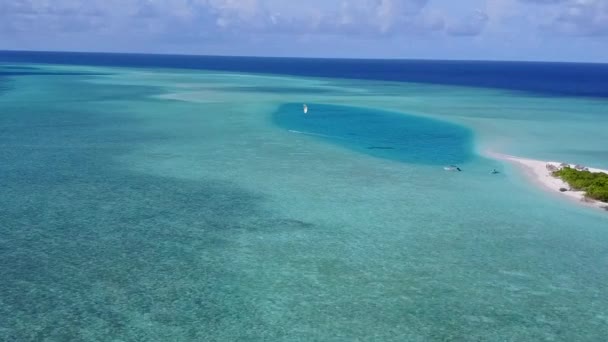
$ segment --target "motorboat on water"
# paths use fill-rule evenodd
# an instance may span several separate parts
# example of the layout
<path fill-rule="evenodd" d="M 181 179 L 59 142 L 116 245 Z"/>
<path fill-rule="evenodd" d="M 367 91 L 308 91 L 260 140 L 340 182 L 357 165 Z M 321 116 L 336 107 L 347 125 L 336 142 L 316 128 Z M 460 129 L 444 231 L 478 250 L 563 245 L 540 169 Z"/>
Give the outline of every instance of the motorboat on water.
<path fill-rule="evenodd" d="M 307 114 L 308 112 L 308 106 L 305 104 L 303 104 L 303 110 L 304 114 Z"/>
<path fill-rule="evenodd" d="M 458 166 L 454 165 L 450 165 L 445 167 L 444 166 L 444 170 L 449 171 L 458 171 L 458 172 L 462 171 Z"/>

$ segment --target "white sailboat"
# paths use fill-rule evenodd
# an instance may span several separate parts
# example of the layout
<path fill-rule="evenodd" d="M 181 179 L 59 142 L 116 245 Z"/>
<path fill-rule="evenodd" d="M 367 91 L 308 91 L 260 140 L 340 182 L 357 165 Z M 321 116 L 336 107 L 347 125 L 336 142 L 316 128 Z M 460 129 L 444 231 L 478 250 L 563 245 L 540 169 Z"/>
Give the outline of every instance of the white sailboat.
<path fill-rule="evenodd" d="M 303 110 L 304 114 L 307 114 L 308 110 L 308 106 L 305 104 L 303 104 Z"/>

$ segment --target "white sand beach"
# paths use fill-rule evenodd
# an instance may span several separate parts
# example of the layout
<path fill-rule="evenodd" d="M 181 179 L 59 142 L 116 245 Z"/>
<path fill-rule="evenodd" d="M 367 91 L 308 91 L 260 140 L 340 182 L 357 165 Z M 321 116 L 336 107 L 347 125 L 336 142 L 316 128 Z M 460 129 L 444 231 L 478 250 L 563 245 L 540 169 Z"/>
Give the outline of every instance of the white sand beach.
<path fill-rule="evenodd" d="M 489 151 L 485 151 L 485 155 L 492 158 L 510 162 L 520 167 L 533 182 L 541 186 L 545 189 L 573 200 L 577 201 L 582 204 L 608 210 L 608 203 L 587 199 L 583 191 L 576 191 L 570 190 L 569 184 L 558 178 L 553 176 L 548 168 L 548 164 L 556 168 L 560 168 L 562 162 L 548 161 L 544 161 L 522 158 L 504 154 Z M 608 174 L 608 170 L 587 167 L 590 172 L 602 172 Z M 571 167 L 575 167 L 575 164 L 567 164 Z M 560 191 L 564 188 L 569 191 Z"/>

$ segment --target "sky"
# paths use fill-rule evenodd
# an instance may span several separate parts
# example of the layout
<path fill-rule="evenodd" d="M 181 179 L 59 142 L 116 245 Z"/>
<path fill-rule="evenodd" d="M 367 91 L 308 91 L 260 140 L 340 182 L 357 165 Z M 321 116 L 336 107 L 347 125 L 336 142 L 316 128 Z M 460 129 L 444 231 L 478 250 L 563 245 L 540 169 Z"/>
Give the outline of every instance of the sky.
<path fill-rule="evenodd" d="M 227 55 L 321 57 L 452 59 L 483 60 L 520 60 L 608 62 L 608 0 L 93 0 L 0 0 L 0 50 L 25 50 Z"/>

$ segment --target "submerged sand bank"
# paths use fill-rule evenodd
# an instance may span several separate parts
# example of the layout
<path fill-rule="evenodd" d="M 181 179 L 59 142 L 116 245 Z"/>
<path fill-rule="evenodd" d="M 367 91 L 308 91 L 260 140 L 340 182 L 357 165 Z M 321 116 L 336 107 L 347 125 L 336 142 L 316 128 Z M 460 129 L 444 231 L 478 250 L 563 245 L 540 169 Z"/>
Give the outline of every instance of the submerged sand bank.
<path fill-rule="evenodd" d="M 551 165 L 558 169 L 562 163 L 551 161 L 544 161 L 522 158 L 509 155 L 486 151 L 484 154 L 492 158 L 510 162 L 522 168 L 533 182 L 547 190 L 579 202 L 586 205 L 608 210 L 608 203 L 592 200 L 585 197 L 585 192 L 570 190 L 569 184 L 559 178 L 553 176 L 551 171 L 549 170 L 548 165 Z M 602 172 L 608 174 L 608 170 L 593 168 L 587 168 L 591 172 Z M 559 189 L 569 189 L 564 192 Z M 575 165 L 570 165 L 570 167 L 575 167 Z"/>

